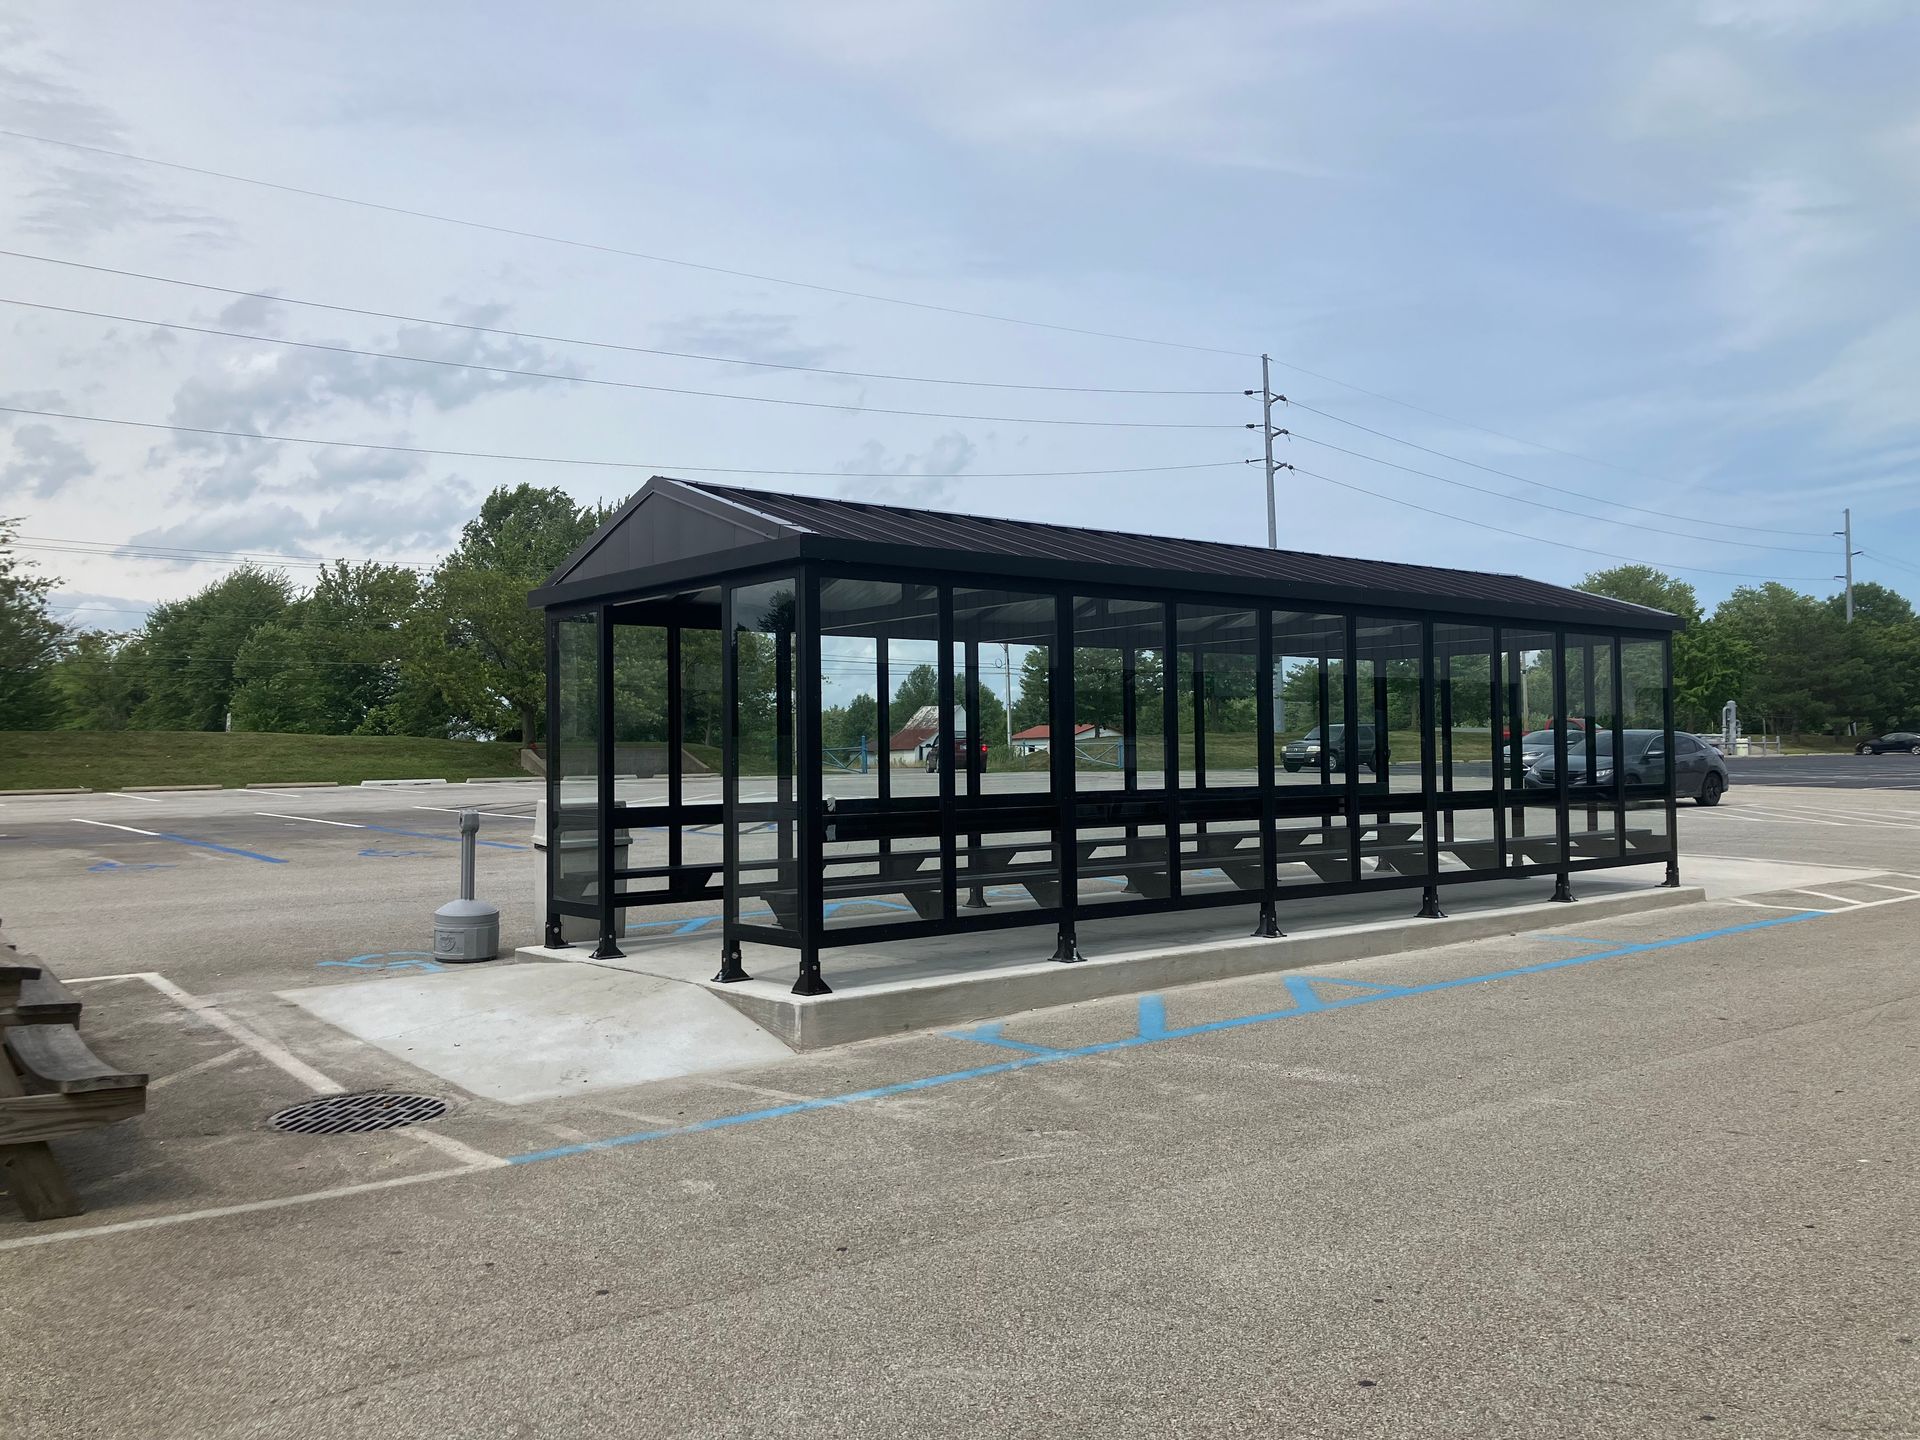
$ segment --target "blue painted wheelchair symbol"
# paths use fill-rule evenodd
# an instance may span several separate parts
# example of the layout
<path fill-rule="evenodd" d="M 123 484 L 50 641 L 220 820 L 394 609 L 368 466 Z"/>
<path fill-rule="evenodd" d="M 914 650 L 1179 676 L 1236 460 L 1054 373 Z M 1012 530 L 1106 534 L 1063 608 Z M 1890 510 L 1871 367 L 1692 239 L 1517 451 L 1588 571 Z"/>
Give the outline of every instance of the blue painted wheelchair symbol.
<path fill-rule="evenodd" d="M 397 858 L 423 856 L 435 853 L 419 849 L 390 849 L 370 847 L 357 852 L 361 858 Z"/>
<path fill-rule="evenodd" d="M 317 962 L 317 968 L 348 968 L 379 973 L 395 973 L 411 971 L 423 973 L 439 973 L 446 968 L 433 959 L 431 952 L 376 952 L 346 959 Z"/>
<path fill-rule="evenodd" d="M 132 863 L 125 863 L 109 860 L 102 860 L 88 867 L 89 873 L 102 873 L 114 871 L 143 871 L 176 868 L 173 864 L 152 862 Z"/>

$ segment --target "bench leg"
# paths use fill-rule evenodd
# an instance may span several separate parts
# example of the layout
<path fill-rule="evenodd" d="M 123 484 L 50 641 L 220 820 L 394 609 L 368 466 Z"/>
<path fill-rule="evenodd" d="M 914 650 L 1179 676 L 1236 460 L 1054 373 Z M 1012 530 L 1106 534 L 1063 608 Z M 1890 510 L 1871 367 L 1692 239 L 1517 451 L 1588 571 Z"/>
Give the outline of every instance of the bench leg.
<path fill-rule="evenodd" d="M 1262 901 L 1255 930 L 1252 934 L 1253 938 L 1283 938 L 1284 932 L 1278 927 L 1276 908 L 1272 901 Z"/>
<path fill-rule="evenodd" d="M 1661 883 L 1662 888 L 1678 888 L 1681 884 L 1679 868 L 1677 858 L 1667 861 L 1665 878 Z"/>
<path fill-rule="evenodd" d="M 1056 948 L 1050 959 L 1062 963 L 1073 963 L 1082 962 L 1085 958 L 1078 949 L 1076 936 L 1073 928 L 1063 925 L 1057 930 Z"/>
<path fill-rule="evenodd" d="M 0 1171 L 5 1174 L 7 1188 L 25 1217 L 31 1221 L 65 1218 L 82 1213 L 83 1209 L 46 1141 L 0 1146 Z"/>
<path fill-rule="evenodd" d="M 984 886 L 974 885 L 967 890 L 966 898 L 959 903 L 964 908 L 988 908 Z"/>
<path fill-rule="evenodd" d="M 1557 875 L 1554 893 L 1550 898 L 1553 902 L 1566 903 L 1572 903 L 1574 899 L 1567 873 L 1563 871 Z"/>
<path fill-rule="evenodd" d="M 1445 912 L 1439 907 L 1437 886 L 1428 886 L 1423 888 L 1421 905 L 1416 918 L 1425 918 L 1434 919 L 1445 918 Z"/>

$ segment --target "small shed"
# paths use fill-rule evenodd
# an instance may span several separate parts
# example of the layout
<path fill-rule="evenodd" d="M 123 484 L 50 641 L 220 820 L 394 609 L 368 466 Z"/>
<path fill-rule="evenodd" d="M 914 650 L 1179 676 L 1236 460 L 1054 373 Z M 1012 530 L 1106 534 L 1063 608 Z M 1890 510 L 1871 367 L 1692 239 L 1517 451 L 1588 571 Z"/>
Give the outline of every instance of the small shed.
<path fill-rule="evenodd" d="M 821 955 L 836 946 L 1018 926 L 1043 927 L 1060 962 L 1080 959 L 1077 924 L 1084 917 L 1246 904 L 1268 936 L 1291 900 L 1366 891 L 1416 890 L 1429 916 L 1446 886 L 1538 876 L 1565 900 L 1579 871 L 1657 864 L 1678 884 L 1670 651 L 1675 615 L 1522 577 L 922 510 L 654 477 L 530 597 L 548 621 L 548 944 L 560 944 L 563 915 L 596 920 L 598 956 L 616 956 L 629 910 L 658 905 L 719 909 L 720 981 L 745 979 L 748 944 L 791 954 L 797 994 L 826 993 Z M 1048 736 L 1092 725 L 1118 738 L 988 766 L 984 746 L 933 743 L 979 733 L 983 692 L 1010 711 L 1016 682 L 1022 714 L 1044 713 Z M 836 764 L 834 748 L 855 731 L 933 747 L 934 769 Z M 621 748 L 650 741 L 666 747 L 663 777 L 618 779 Z M 1498 738 L 1545 729 L 1556 737 L 1549 765 Z M 687 784 L 686 756 L 713 757 L 722 786 Z M 1566 737 L 1576 727 L 1596 739 L 1569 754 Z"/>

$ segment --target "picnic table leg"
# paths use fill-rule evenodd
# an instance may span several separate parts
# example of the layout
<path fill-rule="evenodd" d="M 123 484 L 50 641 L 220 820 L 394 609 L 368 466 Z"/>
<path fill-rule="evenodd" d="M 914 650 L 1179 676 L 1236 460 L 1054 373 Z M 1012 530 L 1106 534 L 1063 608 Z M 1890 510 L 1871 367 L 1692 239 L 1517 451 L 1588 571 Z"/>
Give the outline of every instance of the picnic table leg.
<path fill-rule="evenodd" d="M 1445 913 L 1439 906 L 1437 887 L 1430 885 L 1423 888 L 1421 905 L 1416 918 L 1427 918 L 1434 919 L 1445 918 Z"/>
<path fill-rule="evenodd" d="M 82 1213 L 83 1208 L 47 1142 L 39 1141 L 0 1146 L 0 1173 L 4 1173 L 7 1189 L 27 1220 L 34 1221 L 68 1217 Z M 0 1097 L 15 1098 L 25 1093 L 5 1056 L 0 1056 Z"/>

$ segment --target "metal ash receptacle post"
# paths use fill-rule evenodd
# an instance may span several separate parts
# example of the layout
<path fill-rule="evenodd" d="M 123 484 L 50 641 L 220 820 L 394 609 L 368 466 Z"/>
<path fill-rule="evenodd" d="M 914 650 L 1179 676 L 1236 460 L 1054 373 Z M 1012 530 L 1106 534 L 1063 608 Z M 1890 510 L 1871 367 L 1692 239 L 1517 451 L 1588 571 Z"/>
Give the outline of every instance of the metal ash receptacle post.
<path fill-rule="evenodd" d="M 460 898 L 443 905 L 435 913 L 434 958 L 442 962 L 463 963 L 492 960 L 499 954 L 499 912 L 497 907 L 475 900 L 477 835 L 479 827 L 479 813 L 470 809 L 460 813 L 461 859 Z"/>

